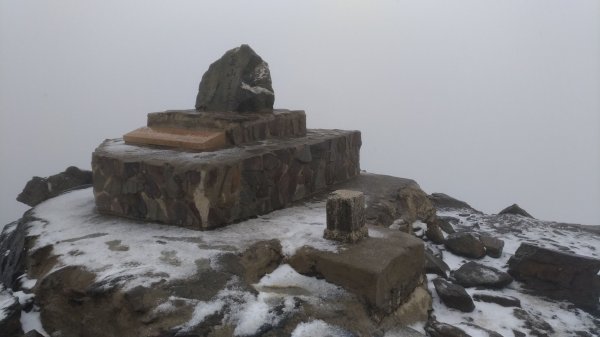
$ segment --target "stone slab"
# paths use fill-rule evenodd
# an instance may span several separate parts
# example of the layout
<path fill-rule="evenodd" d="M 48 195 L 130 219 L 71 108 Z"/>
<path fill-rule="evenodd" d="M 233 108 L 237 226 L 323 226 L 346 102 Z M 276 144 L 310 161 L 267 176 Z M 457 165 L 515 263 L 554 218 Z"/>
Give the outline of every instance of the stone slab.
<path fill-rule="evenodd" d="M 200 112 L 196 110 L 169 110 L 162 112 L 149 113 L 147 119 L 147 127 L 162 127 L 201 130 L 209 129 L 214 130 L 223 130 L 226 135 L 226 141 L 228 145 L 236 145 L 273 138 L 290 137 L 302 137 L 306 135 L 306 116 L 304 111 L 298 110 L 289 110 L 277 109 L 272 112 L 261 113 L 209 112 Z"/>
<path fill-rule="evenodd" d="M 223 148 L 226 147 L 225 132 L 218 130 L 197 130 L 172 128 L 142 127 L 128 133 L 123 136 L 123 140 L 129 144 L 148 145 L 163 146 L 184 149 L 205 151 Z"/>
<path fill-rule="evenodd" d="M 275 139 L 209 152 L 198 152 L 129 145 L 121 139 L 105 140 L 92 154 L 92 164 L 95 201 L 99 212 L 144 220 L 153 221 L 200 230 L 216 228 L 233 222 L 282 208 L 293 202 L 326 190 L 359 174 L 360 170 L 359 154 L 361 143 L 360 131 L 326 130 L 309 130 L 305 137 Z"/>
<path fill-rule="evenodd" d="M 290 265 L 300 273 L 319 276 L 354 293 L 365 300 L 375 311 L 386 314 L 391 313 L 407 300 L 411 294 L 422 281 L 424 265 L 424 245 L 422 241 L 411 235 L 397 231 L 383 228 L 372 228 L 378 232 L 376 236 L 365 238 L 357 243 L 344 245 L 338 252 L 320 251 L 309 247 L 305 247 L 289 260 Z"/>

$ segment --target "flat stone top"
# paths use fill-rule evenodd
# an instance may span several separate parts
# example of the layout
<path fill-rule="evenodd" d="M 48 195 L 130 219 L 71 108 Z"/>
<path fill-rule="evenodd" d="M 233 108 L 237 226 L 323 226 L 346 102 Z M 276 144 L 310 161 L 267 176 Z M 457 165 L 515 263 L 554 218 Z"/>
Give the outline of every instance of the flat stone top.
<path fill-rule="evenodd" d="M 242 160 L 271 152 L 279 149 L 293 147 L 308 146 L 320 143 L 328 139 L 337 137 L 348 136 L 359 131 L 313 129 L 307 131 L 306 136 L 297 138 L 279 139 L 268 139 L 211 152 L 195 152 L 180 150 L 131 145 L 126 144 L 121 138 L 105 140 L 94 152 L 95 155 L 118 159 L 124 162 L 131 162 L 144 161 L 148 163 L 167 164 L 177 167 L 188 168 L 192 166 L 202 166 L 227 163 L 237 163 Z"/>
<path fill-rule="evenodd" d="M 413 236 L 396 230 L 390 230 L 385 228 L 369 227 L 369 232 L 371 237 L 366 238 L 354 244 L 346 244 L 343 249 L 336 253 L 326 252 L 319 252 L 322 258 L 329 260 L 338 265 L 344 265 L 350 268 L 362 270 L 370 274 L 380 274 L 389 266 L 391 262 L 401 256 L 409 256 L 416 249 L 422 249 L 423 243 L 421 240 Z"/>
<path fill-rule="evenodd" d="M 329 194 L 330 199 L 331 198 L 342 199 L 352 199 L 362 197 L 363 193 L 359 191 L 349 190 L 337 190 Z"/>

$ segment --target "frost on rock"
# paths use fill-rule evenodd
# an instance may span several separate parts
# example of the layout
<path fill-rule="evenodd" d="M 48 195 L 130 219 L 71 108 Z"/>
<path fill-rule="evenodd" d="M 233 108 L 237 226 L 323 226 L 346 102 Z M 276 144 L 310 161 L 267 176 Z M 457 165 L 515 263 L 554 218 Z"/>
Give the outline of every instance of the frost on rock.
<path fill-rule="evenodd" d="M 59 263 L 55 269 L 70 265 L 81 266 L 96 274 L 96 281 L 124 280 L 127 289 L 139 285 L 147 286 L 163 277 L 169 280 L 184 279 L 193 275 L 198 270 L 195 261 L 202 259 L 214 262 L 218 256 L 226 252 L 241 252 L 254 243 L 267 239 L 277 239 L 281 242 L 283 254 L 289 256 L 305 244 L 320 250 L 337 251 L 337 245 L 322 238 L 326 220 L 323 202 L 310 203 L 273 212 L 267 215 L 211 231 L 201 232 L 175 227 L 129 220 L 96 213 L 91 188 L 68 193 L 47 201 L 35 208 L 34 216 L 40 220 L 29 223 L 29 235 L 39 236 L 32 251 L 49 245 L 53 245 L 53 254 L 59 257 Z"/>
<path fill-rule="evenodd" d="M 504 252 L 500 258 L 484 257 L 478 263 L 506 271 L 507 261 L 515 252 L 521 243 L 528 242 L 543 247 L 560 250 L 597 258 L 599 257 L 600 237 L 583 230 L 577 226 L 508 215 L 501 216 L 480 214 L 467 209 L 444 209 L 437 212 L 438 216 L 445 216 L 459 219 L 455 227 L 459 231 L 475 231 L 481 234 L 488 234 L 505 241 Z M 515 281 L 500 290 L 485 290 L 487 295 L 511 296 L 520 300 L 522 309 L 531 315 L 548 323 L 554 330 L 553 336 L 567 336 L 576 335 L 573 331 L 598 331 L 598 319 L 591 314 L 574 307 L 569 303 L 547 299 L 522 292 L 520 283 Z M 499 304 L 475 301 L 476 310 L 467 314 L 447 307 L 442 303 L 436 292 L 432 292 L 433 300 L 433 313 L 438 321 L 456 326 L 472 336 L 489 336 L 477 326 L 496 332 L 504 336 L 512 336 L 514 330 L 530 333 L 523 320 L 515 316 L 513 308 L 500 306 Z M 443 251 L 443 260 L 455 271 L 469 260 L 453 254 L 448 251 Z M 467 288 L 467 293 L 472 296 L 481 290 L 474 288 Z M 433 288 L 432 281 L 437 275 L 428 274 L 429 288 Z M 485 277 L 496 279 L 495 275 L 485 273 Z"/>

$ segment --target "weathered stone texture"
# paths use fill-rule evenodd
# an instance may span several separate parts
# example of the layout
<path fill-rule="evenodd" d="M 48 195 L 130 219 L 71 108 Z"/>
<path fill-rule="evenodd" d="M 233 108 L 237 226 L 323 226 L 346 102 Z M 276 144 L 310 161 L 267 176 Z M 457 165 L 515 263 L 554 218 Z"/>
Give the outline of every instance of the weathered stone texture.
<path fill-rule="evenodd" d="M 270 113 L 234 113 L 212 112 L 199 112 L 195 110 L 169 110 L 162 112 L 149 113 L 147 117 L 147 127 L 153 127 L 203 130 L 208 129 L 221 130 L 225 131 L 227 145 L 237 145 L 271 138 L 284 137 L 301 137 L 306 135 L 306 116 L 303 110 L 290 110 L 278 109 Z"/>
<path fill-rule="evenodd" d="M 93 153 L 92 164 L 94 176 L 94 190 L 97 208 L 102 213 L 160 222 L 201 230 L 215 228 L 229 223 L 275 210 L 360 174 L 359 153 L 361 139 L 359 131 L 324 130 L 311 130 L 303 137 L 270 141 L 212 152 L 196 153 L 126 145 L 120 139 L 104 141 Z"/>
<path fill-rule="evenodd" d="M 565 299 L 586 310 L 600 312 L 599 300 L 600 296 L 600 276 L 597 275 L 600 270 L 600 260 L 585 256 L 558 251 L 537 246 L 527 243 L 522 243 L 508 262 L 509 267 L 508 273 L 518 280 L 523 282 L 526 287 L 542 295 L 557 299 Z"/>
<path fill-rule="evenodd" d="M 345 249 L 338 252 L 321 251 L 308 247 L 301 248 L 288 262 L 298 273 L 323 277 L 329 282 L 339 285 L 354 293 L 367 302 L 376 313 L 387 314 L 391 313 L 408 300 L 415 288 L 420 285 L 423 279 L 424 257 L 424 246 L 422 241 L 408 234 L 387 229 L 378 229 L 385 236 L 381 238 L 370 237 L 351 245 L 346 245 Z"/>
<path fill-rule="evenodd" d="M 327 225 L 324 234 L 324 238 L 345 242 L 355 242 L 367 236 L 368 232 L 365 226 L 365 198 L 362 192 L 347 190 L 336 190 L 329 195 L 326 205 Z"/>
<path fill-rule="evenodd" d="M 229 50 L 218 60 L 211 64 L 201 80 L 195 106 L 198 111 L 237 111 L 241 112 L 252 111 L 268 111 L 273 109 L 274 95 L 268 64 L 247 45 L 243 44 L 239 47 Z"/>

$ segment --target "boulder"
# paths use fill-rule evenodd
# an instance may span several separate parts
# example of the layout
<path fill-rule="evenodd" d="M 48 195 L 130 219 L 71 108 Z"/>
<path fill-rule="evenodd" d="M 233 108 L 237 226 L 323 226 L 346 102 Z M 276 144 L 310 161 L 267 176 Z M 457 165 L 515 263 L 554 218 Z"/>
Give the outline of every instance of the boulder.
<path fill-rule="evenodd" d="M 281 244 L 278 240 L 274 239 L 273 240 L 257 242 L 249 247 L 241 256 L 240 262 L 244 269 L 244 274 L 247 282 L 251 284 L 259 281 L 264 275 L 269 273 L 276 269 L 281 263 L 283 259 L 282 248 Z"/>
<path fill-rule="evenodd" d="M 437 222 L 433 221 L 435 222 L 428 223 L 427 226 L 425 233 L 428 239 L 437 244 L 443 244 L 445 239 L 441 229 L 440 228 L 437 224 Z"/>
<path fill-rule="evenodd" d="M 18 282 L 17 278 L 24 272 L 25 260 L 25 248 L 26 226 L 25 220 L 21 219 L 5 226 L 0 235 L 0 263 L 0 284 L 4 284 L 8 288 L 16 289 Z"/>
<path fill-rule="evenodd" d="M 478 259 L 484 257 L 486 254 L 485 246 L 483 244 L 474 234 L 465 232 L 451 234 L 446 237 L 445 246 L 449 251 L 457 255 L 466 257 L 470 258 L 474 258 Z"/>
<path fill-rule="evenodd" d="M 494 237 L 487 235 L 480 235 L 479 238 L 481 242 L 482 242 L 486 249 L 486 255 L 487 255 L 494 258 L 499 258 L 501 257 L 504 245 L 504 241 Z"/>
<path fill-rule="evenodd" d="M 495 268 L 471 261 L 462 265 L 460 268 L 452 273 L 453 277 L 455 278 L 457 283 L 465 287 L 475 287 L 498 288 L 502 288 L 504 287 L 513 281 L 512 277 L 507 273 L 499 270 Z"/>
<path fill-rule="evenodd" d="M 470 205 L 463 201 L 454 198 L 450 196 L 443 193 L 433 193 L 427 197 L 432 202 L 435 207 L 441 209 L 445 208 L 458 209 L 467 209 L 474 210 Z"/>
<path fill-rule="evenodd" d="M 451 308 L 457 309 L 464 312 L 472 312 L 475 308 L 472 298 L 470 296 L 462 286 L 454 284 L 441 278 L 436 278 L 433 282 L 435 288 L 437 293 L 442 301 L 445 305 Z"/>
<path fill-rule="evenodd" d="M 527 311 L 521 308 L 513 308 L 513 315 L 518 319 L 524 321 L 524 326 L 529 330 L 531 335 L 543 337 L 552 335 L 554 330 L 550 324 L 546 321 L 537 315 Z"/>
<path fill-rule="evenodd" d="M 10 337 L 23 335 L 22 334 L 20 319 L 21 315 L 21 308 L 18 299 L 14 296 L 10 290 L 4 289 L 0 283 L 0 337 Z"/>
<path fill-rule="evenodd" d="M 425 273 L 430 274 L 436 274 L 446 279 L 450 270 L 449 266 L 439 257 L 435 256 L 429 249 L 425 249 Z"/>
<path fill-rule="evenodd" d="M 472 298 L 476 301 L 486 302 L 489 303 L 494 303 L 506 307 L 521 307 L 521 303 L 519 299 L 511 296 L 499 295 L 483 293 L 475 293 Z"/>
<path fill-rule="evenodd" d="M 452 223 L 458 223 L 458 219 L 451 217 L 439 216 L 436 222 L 438 226 L 439 226 L 441 230 L 448 234 L 452 234 L 456 232 L 454 228 L 453 227 Z"/>
<path fill-rule="evenodd" d="M 26 185 L 22 192 L 17 197 L 17 201 L 19 201 L 33 207 L 46 200 L 54 197 L 67 191 L 80 187 L 86 187 L 92 184 L 92 171 L 82 170 L 76 167 L 72 166 L 66 169 L 65 171 L 47 178 L 33 177 Z"/>
<path fill-rule="evenodd" d="M 597 274 L 600 270 L 600 259 L 544 248 L 527 243 L 522 243 L 508 262 L 509 267 L 508 272 L 516 279 L 525 283 L 526 287 L 541 295 L 556 299 L 568 300 L 581 308 L 591 311 L 598 311 L 598 303 L 600 295 L 600 278 Z"/>
<path fill-rule="evenodd" d="M 272 111 L 275 98 L 268 64 L 247 45 L 243 44 L 239 47 L 229 50 L 218 60 L 211 64 L 209 68 L 204 74 L 201 80 L 195 106 L 198 111 L 214 111 L 253 112 Z"/>
<path fill-rule="evenodd" d="M 532 216 L 526 211 L 516 204 L 512 204 L 514 205 L 509 206 L 502 210 L 498 213 L 499 215 L 506 214 L 520 215 L 521 216 L 531 218 L 535 218 Z"/>
<path fill-rule="evenodd" d="M 452 325 L 444 323 L 439 322 L 435 321 L 429 321 L 425 327 L 425 331 L 427 332 L 429 336 L 434 337 L 472 337 L 461 329 Z"/>

